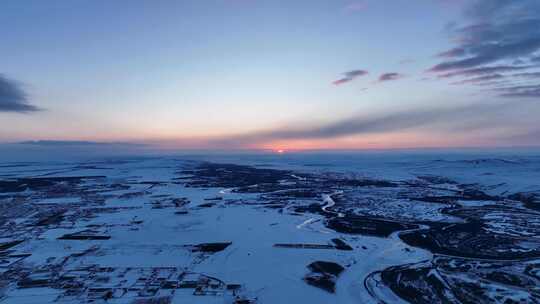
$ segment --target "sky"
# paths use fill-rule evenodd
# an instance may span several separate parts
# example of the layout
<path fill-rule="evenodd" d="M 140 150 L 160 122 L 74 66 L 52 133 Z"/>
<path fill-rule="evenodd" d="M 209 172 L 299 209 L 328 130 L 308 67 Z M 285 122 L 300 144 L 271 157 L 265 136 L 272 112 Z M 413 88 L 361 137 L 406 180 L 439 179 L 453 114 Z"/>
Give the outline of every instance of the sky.
<path fill-rule="evenodd" d="M 124 0 L 3 0 L 0 6 L 0 143 L 29 142 L 35 145 L 93 144 L 140 144 L 171 149 L 385 149 L 390 148 L 540 146 L 540 0 L 301 0 L 291 1 L 269 0 Z"/>

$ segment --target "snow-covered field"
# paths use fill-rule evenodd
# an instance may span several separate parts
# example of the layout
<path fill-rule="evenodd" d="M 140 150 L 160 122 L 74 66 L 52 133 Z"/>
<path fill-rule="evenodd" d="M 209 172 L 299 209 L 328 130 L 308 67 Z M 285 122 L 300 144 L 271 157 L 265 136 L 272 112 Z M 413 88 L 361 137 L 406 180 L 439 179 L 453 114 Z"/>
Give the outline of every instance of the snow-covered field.
<path fill-rule="evenodd" d="M 234 155 L 112 158 L 71 162 L 0 163 L 0 303 L 330 303 L 487 303 L 540 303 L 540 157 L 533 155 L 443 155 L 289 154 Z"/>

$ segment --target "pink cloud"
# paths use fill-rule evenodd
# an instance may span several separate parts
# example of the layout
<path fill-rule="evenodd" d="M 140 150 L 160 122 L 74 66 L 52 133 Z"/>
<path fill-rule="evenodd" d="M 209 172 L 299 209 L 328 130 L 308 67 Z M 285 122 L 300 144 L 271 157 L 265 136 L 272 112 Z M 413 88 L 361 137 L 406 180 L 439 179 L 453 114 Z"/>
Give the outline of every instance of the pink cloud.
<path fill-rule="evenodd" d="M 353 70 L 343 73 L 344 76 L 346 76 L 342 78 L 332 82 L 335 85 L 340 85 L 349 82 L 358 77 L 367 75 L 368 73 L 367 71 L 363 70 Z"/>
<path fill-rule="evenodd" d="M 340 85 L 350 81 L 352 80 L 347 78 L 343 78 L 332 82 L 334 85 Z"/>
<path fill-rule="evenodd" d="M 399 73 L 391 72 L 393 73 L 385 73 L 379 76 L 381 77 L 378 78 L 378 82 L 382 82 L 387 81 L 397 80 L 404 77 L 404 75 Z"/>

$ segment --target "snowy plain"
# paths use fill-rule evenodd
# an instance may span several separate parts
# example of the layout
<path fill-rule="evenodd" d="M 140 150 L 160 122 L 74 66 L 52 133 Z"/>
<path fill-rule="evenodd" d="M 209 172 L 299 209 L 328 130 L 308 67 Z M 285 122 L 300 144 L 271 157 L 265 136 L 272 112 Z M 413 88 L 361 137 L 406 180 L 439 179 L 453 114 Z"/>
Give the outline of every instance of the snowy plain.
<path fill-rule="evenodd" d="M 1 225 L 0 303 L 278 303 L 423 303 L 464 302 L 466 290 L 462 282 L 452 283 L 459 276 L 446 268 L 465 259 L 484 262 L 509 268 L 524 267 L 531 273 L 538 273 L 539 227 L 534 221 L 524 223 L 523 218 L 539 219 L 535 203 L 518 199 L 526 194 L 534 198 L 540 191 L 540 157 L 535 154 L 504 153 L 401 153 L 287 154 L 191 155 L 95 158 L 73 161 L 6 162 L 0 164 L 0 202 L 3 212 Z M 401 236 L 439 229 L 438 225 L 462 225 L 482 217 L 482 238 L 506 237 L 518 230 L 519 238 L 504 239 L 508 247 L 487 248 L 479 257 L 470 256 L 466 243 L 435 249 L 417 240 Z M 431 267 L 430 274 L 438 273 L 450 286 L 440 295 L 425 290 L 435 288 L 417 284 L 431 275 L 392 285 L 393 272 L 383 270 L 406 265 L 417 265 L 404 271 L 426 267 Z M 474 299 L 486 303 L 512 301 L 539 302 L 538 290 L 503 284 L 510 292 L 496 292 L 499 281 L 485 275 L 487 293 Z M 335 263 L 345 270 L 337 275 L 314 271 L 309 265 L 317 261 Z M 403 284 L 417 287 L 417 301 L 402 295 Z M 218 252 L 198 250 L 202 244 L 230 244 Z M 334 239 L 343 241 L 351 249 L 340 250 Z M 464 271 L 460 278 L 484 275 Z M 531 284 L 539 283 L 534 275 L 530 275 Z M 387 233 L 385 229 L 392 225 L 397 227 Z M 518 266 L 506 265 L 513 259 Z M 521 257 L 510 252 L 524 252 Z"/>

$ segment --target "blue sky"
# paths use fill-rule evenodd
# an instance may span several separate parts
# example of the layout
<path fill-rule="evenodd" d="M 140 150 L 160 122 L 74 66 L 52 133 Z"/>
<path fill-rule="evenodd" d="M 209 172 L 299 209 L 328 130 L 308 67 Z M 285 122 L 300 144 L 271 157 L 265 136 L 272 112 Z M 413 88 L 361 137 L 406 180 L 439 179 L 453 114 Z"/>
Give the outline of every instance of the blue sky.
<path fill-rule="evenodd" d="M 352 148 L 388 147 L 538 145 L 540 130 L 536 121 L 540 110 L 537 68 L 540 6 L 537 1 L 480 0 L 476 1 L 425 0 L 413 1 L 336 0 L 284 1 L 242 0 L 144 1 L 23 1 L 7 0 L 2 2 L 0 12 L 0 68 L 0 142 L 12 142 L 30 140 L 67 140 L 140 142 L 173 147 Z M 478 68 L 496 68 L 489 73 Z"/>

